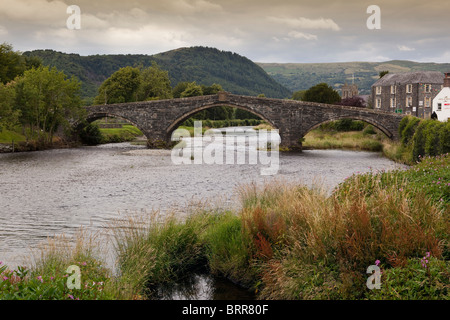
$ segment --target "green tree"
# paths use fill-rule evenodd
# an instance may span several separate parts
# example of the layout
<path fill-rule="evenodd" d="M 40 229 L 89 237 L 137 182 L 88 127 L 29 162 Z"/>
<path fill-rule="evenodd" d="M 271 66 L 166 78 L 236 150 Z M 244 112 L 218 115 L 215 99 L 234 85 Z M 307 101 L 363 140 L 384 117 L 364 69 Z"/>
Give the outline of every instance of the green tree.
<path fill-rule="evenodd" d="M 159 99 L 169 99 L 173 97 L 172 90 L 169 77 L 168 72 L 160 69 L 156 62 L 152 62 L 152 66 L 141 71 L 140 77 L 141 75 L 140 84 L 138 90 L 138 99 L 139 101 Z"/>
<path fill-rule="evenodd" d="M 32 133 L 32 137 L 45 144 L 51 144 L 55 131 L 59 128 L 63 128 L 67 134 L 71 130 L 73 122 L 82 120 L 85 112 L 81 105 L 80 90 L 81 83 L 74 78 L 68 78 L 63 72 L 59 72 L 56 68 L 42 67 L 26 71 L 22 77 L 18 78 L 15 84 L 16 94 L 15 106 L 21 113 L 20 120 L 23 126 L 29 129 L 24 131 Z"/>
<path fill-rule="evenodd" d="M 390 72 L 387 70 L 383 70 L 385 71 L 380 71 L 379 73 L 379 77 L 380 79 L 384 76 Z"/>
<path fill-rule="evenodd" d="M 173 96 L 175 98 L 180 98 L 182 93 L 184 92 L 189 84 L 189 82 L 185 82 L 187 81 L 183 82 L 179 82 L 172 90 Z"/>
<path fill-rule="evenodd" d="M 316 102 L 321 103 L 334 104 L 340 102 L 341 100 L 339 93 L 326 83 L 320 83 L 307 90 L 304 95 L 303 101 Z"/>
<path fill-rule="evenodd" d="M 189 83 L 186 88 L 181 94 L 180 96 L 181 98 L 188 97 L 201 96 L 203 95 L 203 91 L 201 86 L 196 84 L 195 80 L 194 82 Z"/>
<path fill-rule="evenodd" d="M 6 43 L 0 44 L 0 82 L 4 84 L 9 82 L 13 80 L 18 76 L 23 75 L 24 71 L 33 68 L 38 68 L 41 64 L 41 60 L 36 57 L 28 57 L 22 56 L 20 52 L 14 51 L 12 45 Z"/>
<path fill-rule="evenodd" d="M 215 83 L 210 86 L 201 85 L 202 89 L 203 95 L 211 95 L 216 94 L 221 91 L 223 91 L 223 89 L 221 85 Z"/>
<path fill-rule="evenodd" d="M 293 93 L 292 99 L 295 100 L 299 100 L 299 101 L 303 100 L 305 92 L 307 91 L 305 90 L 298 90 Z"/>
<path fill-rule="evenodd" d="M 13 83 L 4 84 L 0 83 L 0 133 L 4 128 L 10 129 L 14 127 L 18 123 L 18 119 L 20 114 L 20 111 L 13 108 L 15 97 L 15 89 Z"/>
<path fill-rule="evenodd" d="M 141 84 L 140 69 L 128 66 L 120 69 L 112 74 L 109 78 L 104 81 L 98 90 L 98 95 L 94 99 L 94 104 L 107 104 L 118 103 L 133 102 L 138 100 L 138 90 Z"/>

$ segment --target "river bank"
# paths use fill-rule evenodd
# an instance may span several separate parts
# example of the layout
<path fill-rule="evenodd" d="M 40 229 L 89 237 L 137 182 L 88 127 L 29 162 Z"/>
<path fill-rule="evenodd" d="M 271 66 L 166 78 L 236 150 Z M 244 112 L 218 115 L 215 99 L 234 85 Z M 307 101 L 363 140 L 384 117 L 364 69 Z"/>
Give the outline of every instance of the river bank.
<path fill-rule="evenodd" d="M 103 247 L 96 238 L 84 233 L 78 233 L 75 246 L 68 246 L 64 238 L 53 238 L 41 249 L 33 269 L 4 270 L 0 294 L 1 298 L 50 299 L 156 299 L 161 285 L 169 285 L 205 267 L 211 274 L 228 278 L 264 299 L 448 299 L 449 253 L 448 219 L 450 198 L 450 155 L 435 158 L 428 158 L 408 170 L 371 172 L 354 175 L 337 186 L 331 196 L 322 189 L 298 184 L 276 181 L 243 185 L 239 189 L 240 208 L 232 209 L 208 205 L 191 209 L 191 213 L 182 217 L 175 214 L 163 215 L 156 210 L 146 214 L 129 214 L 113 219 L 107 230 L 114 244 L 119 277 L 105 267 L 98 249 Z M 87 286 L 80 290 L 68 290 L 64 284 L 67 265 L 79 265 Z M 370 290 L 366 285 L 366 268 L 371 265 L 377 265 L 382 271 L 380 290 Z M 23 289 L 15 291 L 19 285 Z"/>

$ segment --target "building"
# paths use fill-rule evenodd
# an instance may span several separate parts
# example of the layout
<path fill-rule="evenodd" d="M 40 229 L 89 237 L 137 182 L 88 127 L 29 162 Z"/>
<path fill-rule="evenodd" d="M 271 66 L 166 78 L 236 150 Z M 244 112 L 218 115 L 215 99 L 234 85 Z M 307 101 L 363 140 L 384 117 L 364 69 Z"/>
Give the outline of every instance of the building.
<path fill-rule="evenodd" d="M 356 84 L 353 84 L 349 85 L 346 83 L 341 87 L 342 93 L 342 99 L 351 98 L 354 96 L 357 96 L 359 92 L 358 93 L 358 88 Z"/>
<path fill-rule="evenodd" d="M 433 100 L 432 110 L 436 113 L 437 119 L 444 122 L 450 119 L 450 72 L 445 74 L 444 81 L 442 90 L 439 92 Z"/>
<path fill-rule="evenodd" d="M 441 72 L 429 71 L 423 72 L 416 72 L 393 74 L 387 74 L 372 85 L 372 104 L 374 109 L 393 112 L 413 115 L 422 118 L 430 118 L 432 111 L 432 101 L 443 88 L 444 76 Z"/>

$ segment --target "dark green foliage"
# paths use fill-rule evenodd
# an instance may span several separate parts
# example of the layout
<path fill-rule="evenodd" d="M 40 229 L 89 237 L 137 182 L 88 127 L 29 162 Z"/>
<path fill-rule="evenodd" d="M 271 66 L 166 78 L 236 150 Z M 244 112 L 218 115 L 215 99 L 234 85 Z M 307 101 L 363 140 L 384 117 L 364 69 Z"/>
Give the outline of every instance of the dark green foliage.
<path fill-rule="evenodd" d="M 93 123 L 89 123 L 82 129 L 80 133 L 80 137 L 83 143 L 87 145 L 97 145 L 102 143 L 103 139 L 101 132 L 98 125 Z"/>
<path fill-rule="evenodd" d="M 415 130 L 412 140 L 412 157 L 415 162 L 426 156 L 434 156 L 444 154 L 450 152 L 450 122 L 441 122 L 434 120 L 421 120 Z"/>
<path fill-rule="evenodd" d="M 341 97 L 340 97 L 339 93 L 326 83 L 319 83 L 306 91 L 303 98 L 303 101 L 316 102 L 320 103 L 335 104 L 341 101 Z"/>
<path fill-rule="evenodd" d="M 356 131 L 360 131 L 364 129 L 365 125 L 366 124 L 362 121 L 349 119 L 340 119 L 342 120 L 331 121 L 320 125 L 320 129 L 326 131 L 337 131 L 341 132 Z"/>
<path fill-rule="evenodd" d="M 77 54 L 67 54 L 50 50 L 37 50 L 23 53 L 26 57 L 39 57 L 45 65 L 55 66 L 69 75 L 74 75 L 82 81 L 82 98 L 91 99 L 97 95 L 97 90 L 103 81 L 109 77 L 120 68 L 129 66 L 138 67 L 136 66 L 149 67 L 154 61 L 164 70 L 168 71 L 172 87 L 182 82 L 190 82 L 195 81 L 200 85 L 208 85 L 212 83 L 219 83 L 225 90 L 235 94 L 250 95 L 255 96 L 263 92 L 267 97 L 278 98 L 290 97 L 292 93 L 274 80 L 260 67 L 248 59 L 237 54 L 206 47 L 194 47 L 175 50 L 155 55 L 103 55 L 81 56 Z M 174 98 L 178 96 L 174 91 Z"/>
<path fill-rule="evenodd" d="M 367 125 L 363 130 L 363 134 L 366 135 L 371 135 L 376 134 L 376 132 L 373 126 L 371 125 Z"/>
<path fill-rule="evenodd" d="M 401 139 L 401 141 L 403 145 L 407 145 L 411 140 L 413 136 L 417 126 L 419 124 L 420 120 L 420 119 L 415 117 L 409 116 L 407 116 L 402 119 L 399 125 L 399 132 Z"/>
<path fill-rule="evenodd" d="M 295 100 L 299 100 L 299 101 L 303 100 L 305 92 L 307 91 L 305 90 L 298 90 L 293 93 L 292 99 Z"/>
<path fill-rule="evenodd" d="M 21 76 L 27 70 L 34 68 L 38 68 L 41 64 L 41 60 L 37 57 L 30 57 L 24 56 L 19 52 L 13 51 L 13 48 L 10 44 L 4 43 L 0 45 L 0 83 L 5 84 L 13 80 L 17 76 Z"/>
<path fill-rule="evenodd" d="M 128 67 L 124 67 L 115 72 L 107 79 L 103 82 L 98 91 L 98 95 L 94 98 L 94 104 L 106 104 L 130 102 L 137 101 L 137 91 L 140 85 L 140 72 L 138 68 Z"/>
<path fill-rule="evenodd" d="M 380 71 L 379 74 L 379 78 L 381 78 L 385 76 L 385 75 L 389 73 L 389 70 L 384 70 L 386 71 Z"/>

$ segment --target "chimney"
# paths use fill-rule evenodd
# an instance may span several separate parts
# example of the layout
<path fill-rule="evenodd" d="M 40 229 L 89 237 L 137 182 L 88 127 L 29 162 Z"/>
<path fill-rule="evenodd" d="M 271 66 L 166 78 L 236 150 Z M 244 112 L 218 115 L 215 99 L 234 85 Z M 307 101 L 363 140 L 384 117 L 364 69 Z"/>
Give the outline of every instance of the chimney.
<path fill-rule="evenodd" d="M 444 80 L 443 87 L 450 87 L 450 72 L 448 72 L 444 74 Z"/>

